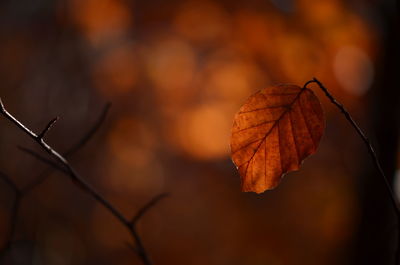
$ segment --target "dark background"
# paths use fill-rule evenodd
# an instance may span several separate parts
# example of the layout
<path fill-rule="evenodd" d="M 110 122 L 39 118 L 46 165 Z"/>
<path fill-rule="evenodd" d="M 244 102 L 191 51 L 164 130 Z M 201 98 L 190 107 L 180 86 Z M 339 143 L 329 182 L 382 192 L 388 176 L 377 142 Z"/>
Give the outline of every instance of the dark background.
<path fill-rule="evenodd" d="M 397 8 L 394 1 L 295 0 L 204 1 L 56 0 L 1 0 L 0 5 L 0 95 L 9 111 L 38 133 L 56 115 L 62 117 L 47 137 L 49 143 L 61 153 L 78 141 L 95 122 L 107 101 L 113 104 L 106 121 L 86 146 L 71 158 L 71 164 L 128 217 L 156 194 L 168 191 L 171 195 L 148 212 L 140 222 L 139 230 L 155 264 L 299 265 L 392 264 L 396 245 L 396 222 L 387 192 L 362 142 L 337 109 L 314 87 L 323 104 L 327 119 L 327 128 L 317 153 L 307 160 L 300 171 L 288 174 L 278 188 L 260 195 L 240 192 L 240 178 L 229 156 L 229 141 L 233 115 L 251 93 L 275 83 L 294 83 L 301 86 L 315 76 L 345 105 L 366 132 L 376 148 L 385 172 L 393 182 L 399 164 L 398 138 L 399 134 L 398 67 L 398 39 Z M 12 246 L 2 253 L 0 264 L 141 264 L 127 244 L 131 239 L 122 226 L 98 204 L 76 187 L 63 175 L 55 172 L 22 199 Z M 41 150 L 30 139 L 9 122 L 0 118 L 0 169 L 22 188 L 30 183 L 47 167 L 18 149 L 17 145 Z M 6 243 L 14 194 L 5 183 L 0 182 L 0 247 Z"/>

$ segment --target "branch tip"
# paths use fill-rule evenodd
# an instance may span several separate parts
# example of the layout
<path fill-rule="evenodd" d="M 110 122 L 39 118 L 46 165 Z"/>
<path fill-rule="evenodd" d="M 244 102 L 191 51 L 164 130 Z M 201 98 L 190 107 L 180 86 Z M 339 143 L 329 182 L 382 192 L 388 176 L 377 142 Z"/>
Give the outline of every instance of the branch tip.
<path fill-rule="evenodd" d="M 111 106 L 111 102 L 107 102 L 103 108 L 103 109 L 99 117 L 96 122 L 82 137 L 77 143 L 68 150 L 67 151 L 63 153 L 63 156 L 67 158 L 74 153 L 81 149 L 89 140 L 93 138 L 93 136 L 99 129 L 102 125 Z M 44 182 L 51 172 L 51 169 L 48 169 L 41 174 L 36 177 L 35 180 L 30 183 L 22 189 L 24 193 L 28 193 L 29 192 L 37 186 Z M 33 154 L 28 153 L 31 155 Z"/>
<path fill-rule="evenodd" d="M 56 117 L 49 122 L 45 128 L 37 137 L 39 139 L 43 139 L 44 137 L 47 133 L 58 120 L 59 118 L 59 116 Z"/>

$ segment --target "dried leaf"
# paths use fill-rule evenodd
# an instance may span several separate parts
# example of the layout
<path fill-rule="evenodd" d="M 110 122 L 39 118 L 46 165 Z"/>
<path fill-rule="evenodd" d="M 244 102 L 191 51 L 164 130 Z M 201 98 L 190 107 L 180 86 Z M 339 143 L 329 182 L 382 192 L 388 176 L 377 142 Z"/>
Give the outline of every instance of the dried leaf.
<path fill-rule="evenodd" d="M 251 96 L 235 116 L 232 132 L 231 145 L 232 158 L 241 176 L 242 191 L 250 191 L 261 193 L 268 189 L 273 189 L 278 185 L 284 174 L 291 171 L 298 170 L 303 160 L 310 155 L 316 152 L 325 127 L 324 114 L 318 99 L 311 90 L 292 85 L 278 85 L 269 87 L 258 92 Z"/>

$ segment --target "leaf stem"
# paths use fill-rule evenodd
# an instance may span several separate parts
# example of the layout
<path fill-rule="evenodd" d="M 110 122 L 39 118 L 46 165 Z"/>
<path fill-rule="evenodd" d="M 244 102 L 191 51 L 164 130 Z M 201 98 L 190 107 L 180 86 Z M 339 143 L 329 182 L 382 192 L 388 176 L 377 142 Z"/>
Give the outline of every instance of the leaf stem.
<path fill-rule="evenodd" d="M 306 89 L 308 84 L 312 83 L 316 83 L 319 87 L 325 94 L 330 101 L 340 110 L 351 125 L 356 131 L 363 141 L 367 148 L 376 168 L 380 174 L 383 179 L 388 193 L 389 193 L 390 197 L 397 219 L 398 225 L 397 230 L 398 228 L 397 251 L 396 249 L 395 265 L 400 265 L 400 209 L 399 202 L 393 190 L 387 177 L 384 172 L 380 163 L 378 159 L 375 151 L 370 141 L 364 133 L 357 124 L 349 113 L 341 103 L 337 101 L 324 85 L 318 80 L 315 77 L 311 80 L 306 82 L 303 88 Z"/>

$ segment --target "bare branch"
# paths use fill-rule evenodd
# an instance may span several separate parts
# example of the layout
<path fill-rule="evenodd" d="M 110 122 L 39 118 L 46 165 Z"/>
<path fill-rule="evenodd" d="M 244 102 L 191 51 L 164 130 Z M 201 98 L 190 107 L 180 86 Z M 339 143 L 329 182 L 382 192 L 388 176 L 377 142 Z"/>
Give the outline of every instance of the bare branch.
<path fill-rule="evenodd" d="M 136 248 L 135 249 L 135 245 L 134 247 L 130 242 L 125 242 L 125 245 L 135 253 L 137 253 L 138 252 Z"/>
<path fill-rule="evenodd" d="M 68 174 L 68 171 L 61 165 L 60 165 L 53 161 L 42 156 L 36 152 L 28 148 L 27 148 L 19 146 L 18 147 L 21 151 L 26 153 L 30 155 L 36 159 L 66 174 Z"/>
<path fill-rule="evenodd" d="M 79 175 L 76 171 L 71 165 L 66 158 L 56 151 L 41 138 L 29 129 L 7 111 L 2 103 L 0 103 L 1 113 L 9 120 L 31 137 L 36 142 L 57 161 L 65 167 L 66 171 L 61 171 L 72 179 L 74 184 L 78 185 L 80 187 L 93 198 L 114 215 L 117 220 L 128 229 L 136 244 L 137 253 L 141 260 L 143 264 L 148 265 L 152 264 L 148 255 L 143 245 L 140 237 L 136 231 L 134 227 L 124 215 L 118 210 L 95 189 Z M 56 169 L 60 170 L 58 166 Z"/>
<path fill-rule="evenodd" d="M 84 147 L 95 134 L 103 124 L 111 106 L 109 101 L 104 107 L 99 117 L 92 127 L 84 134 L 82 138 L 78 140 L 79 141 L 63 154 L 64 157 L 68 157 L 72 155 Z M 30 183 L 23 188 L 22 189 L 22 193 L 28 193 L 37 186 L 43 183 L 45 180 L 51 173 L 54 169 L 51 167 L 41 173 Z"/>
<path fill-rule="evenodd" d="M 5 107 L 3 103 L 1 97 L 0 100 L 0 111 L 3 113 L 5 111 Z"/>
<path fill-rule="evenodd" d="M 367 148 L 376 168 L 380 174 L 383 179 L 388 193 L 389 193 L 390 197 L 397 219 L 397 247 L 395 255 L 395 265 L 400 264 L 400 208 L 398 200 L 384 172 L 378 159 L 375 151 L 370 141 L 361 129 L 354 120 L 350 114 L 341 103 L 337 101 L 324 85 L 318 80 L 314 77 L 313 79 L 305 83 L 304 88 L 306 88 L 308 84 L 312 83 L 316 83 L 319 87 L 325 94 L 330 101 L 340 110 L 363 141 Z"/>
<path fill-rule="evenodd" d="M 4 173 L 0 171 L 0 177 L 12 190 L 16 193 L 20 193 L 20 191 L 16 184 L 12 181 L 10 177 L 9 177 Z"/>
<path fill-rule="evenodd" d="M 66 171 L 62 166 L 44 157 L 32 150 L 23 147 L 19 147 L 22 151 L 27 153 L 31 155 L 42 162 L 52 166 L 46 170 L 36 177 L 34 181 L 23 188 L 19 189 L 15 183 L 4 173 L 0 171 L 0 177 L 15 193 L 15 197 L 12 208 L 10 218 L 10 228 L 7 235 L 4 247 L 0 251 L 0 257 L 11 247 L 15 232 L 18 215 L 19 208 L 21 204 L 23 198 L 32 190 L 43 182 L 55 168 L 61 171 Z M 78 142 L 67 151 L 65 152 L 65 156 L 71 155 L 80 149 L 89 141 L 102 125 L 106 117 L 111 105 L 110 103 L 107 103 L 103 109 L 99 117 L 93 126 L 83 136 Z M 43 132 L 38 136 L 43 138 L 50 128 L 56 121 L 58 117 L 50 121 Z M 2 103 L 0 106 L 3 114 L 4 109 L 4 105 Z"/>
<path fill-rule="evenodd" d="M 0 250 L 0 257 L 11 247 L 12 241 L 14 237 L 16 226 L 20 203 L 22 197 L 22 193 L 21 192 L 17 186 L 11 179 L 11 178 L 4 173 L 0 171 L 0 178 L 11 187 L 15 194 L 15 196 L 11 211 L 9 225 L 10 223 L 10 228 L 6 237 L 5 243 L 4 247 Z"/>
<path fill-rule="evenodd" d="M 88 130 L 85 134 L 77 143 L 64 153 L 63 152 L 63 156 L 68 157 L 73 154 L 75 153 L 87 144 L 87 143 L 99 129 L 101 127 L 105 120 L 109 111 L 111 104 L 109 101 L 103 108 L 103 109 L 99 117 L 92 127 Z"/>
<path fill-rule="evenodd" d="M 321 82 L 315 78 L 309 81 L 304 85 L 304 89 L 309 83 L 316 83 L 325 94 L 330 101 L 341 111 L 363 141 L 367 148 L 370 155 L 371 156 L 375 166 L 382 177 L 385 183 L 387 190 L 389 194 L 394 208 L 397 216 L 400 218 L 400 210 L 399 203 L 383 170 L 378 159 L 375 151 L 370 141 L 369 140 L 354 120 L 344 106 L 335 99 Z"/>
<path fill-rule="evenodd" d="M 134 227 L 140 219 L 148 210 L 154 206 L 160 201 L 166 197 L 169 196 L 169 193 L 163 193 L 158 195 L 153 198 L 141 208 L 137 211 L 136 215 L 132 218 L 131 223 Z"/>
<path fill-rule="evenodd" d="M 53 119 L 49 122 L 45 128 L 38 136 L 40 139 L 43 139 L 47 133 L 57 121 L 59 119 L 58 115 L 57 117 Z"/>
<path fill-rule="evenodd" d="M 26 127 L 20 122 L 16 119 L 6 110 L 1 98 L 0 99 L 0 109 L 1 115 L 2 113 L 4 117 L 9 120 L 13 123 L 23 131 L 36 141 L 37 141 L 38 136 L 33 132 Z"/>
<path fill-rule="evenodd" d="M 146 262 L 151 263 L 146 254 L 141 238 L 136 230 L 136 227 L 137 223 L 144 214 L 154 206 L 161 200 L 170 195 L 167 193 L 162 193 L 152 198 L 150 201 L 140 208 L 132 219 L 130 225 L 131 229 L 131 233 L 134 239 L 135 239 L 136 247 L 132 246 L 133 245 L 128 244 L 128 247 L 132 249 L 133 251 L 137 253 L 138 256 L 142 258 L 142 260 L 146 260 Z"/>
<path fill-rule="evenodd" d="M 4 245 L 0 250 L 0 261 L 2 256 L 4 256 L 7 251 L 11 248 L 13 241 L 16 228 L 17 219 L 20 205 L 21 197 L 19 193 L 15 198 L 13 204 L 11 212 L 10 219 L 9 223 L 10 227 L 7 234 L 6 233 L 6 237 Z"/>
<path fill-rule="evenodd" d="M 10 222 L 10 228 L 9 230 L 7 244 L 10 245 L 11 245 L 13 240 L 16 228 L 18 215 L 21 199 L 21 194 L 16 194 L 13 205 L 11 213 Z"/>

